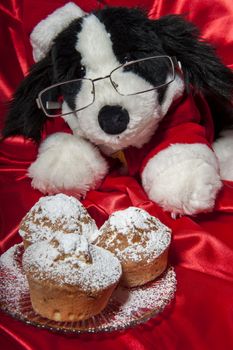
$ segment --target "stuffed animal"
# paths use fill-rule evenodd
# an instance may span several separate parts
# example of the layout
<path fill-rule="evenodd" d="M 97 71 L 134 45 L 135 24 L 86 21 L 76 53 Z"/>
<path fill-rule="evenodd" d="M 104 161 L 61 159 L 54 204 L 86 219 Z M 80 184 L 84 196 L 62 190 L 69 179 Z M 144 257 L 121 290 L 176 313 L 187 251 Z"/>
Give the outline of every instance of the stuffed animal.
<path fill-rule="evenodd" d="M 169 15 L 156 20 L 149 19 L 140 10 L 120 7 L 106 8 L 87 14 L 73 3 L 69 3 L 50 15 L 36 26 L 31 35 L 31 40 L 35 64 L 16 92 L 6 121 L 3 133 L 4 137 L 20 134 L 39 142 L 47 119 L 61 116 L 69 126 L 71 133 L 57 132 L 47 137 L 40 145 L 37 160 L 29 167 L 29 175 L 32 179 L 32 186 L 45 193 L 55 193 L 60 192 L 85 194 L 88 190 L 97 188 L 109 171 L 110 158 L 120 158 L 124 172 L 140 178 L 141 183 L 149 198 L 173 214 L 193 214 L 212 210 L 217 195 L 222 185 L 220 170 L 226 176 L 233 177 L 233 164 L 228 161 L 232 155 L 233 139 L 233 131 L 227 131 L 217 143 L 220 155 L 218 160 L 211 145 L 220 130 L 231 125 L 232 120 L 222 117 L 231 115 L 231 105 L 233 74 L 219 59 L 210 45 L 201 39 L 195 26 L 178 15 Z"/>

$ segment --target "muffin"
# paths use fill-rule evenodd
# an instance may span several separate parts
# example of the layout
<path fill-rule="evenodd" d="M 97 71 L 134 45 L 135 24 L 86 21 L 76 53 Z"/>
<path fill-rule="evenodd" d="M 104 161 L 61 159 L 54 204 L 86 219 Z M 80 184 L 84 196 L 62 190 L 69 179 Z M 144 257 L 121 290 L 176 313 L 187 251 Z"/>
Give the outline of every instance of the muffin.
<path fill-rule="evenodd" d="M 116 257 L 108 251 L 90 244 L 85 237 L 74 234 L 60 234 L 51 241 L 41 241 L 29 246 L 24 253 L 22 261 L 24 271 L 28 279 L 30 295 L 32 306 L 36 313 L 51 320 L 58 321 L 77 321 L 87 319 L 101 312 L 107 304 L 109 299 L 121 276 L 121 267 L 120 263 Z"/>
<path fill-rule="evenodd" d="M 90 216 L 85 208 L 76 198 L 62 194 L 56 194 L 58 195 L 41 197 L 38 202 L 34 205 L 22 220 L 19 227 L 19 233 L 22 237 L 25 249 L 30 245 L 38 241 L 49 240 L 51 239 L 59 233 L 63 233 L 67 234 L 72 233 L 83 235 L 90 241 L 94 240 L 97 229 L 95 222 Z"/>
<path fill-rule="evenodd" d="M 167 266 L 168 254 L 168 250 L 171 239 L 171 230 L 163 224 L 156 218 L 150 215 L 144 210 L 134 207 L 130 207 L 125 210 L 118 211 L 112 214 L 100 229 L 99 234 L 94 243 L 99 246 L 112 252 L 121 262 L 123 271 L 121 283 L 128 287 L 133 287 L 142 285 L 153 280 L 163 273 Z"/>

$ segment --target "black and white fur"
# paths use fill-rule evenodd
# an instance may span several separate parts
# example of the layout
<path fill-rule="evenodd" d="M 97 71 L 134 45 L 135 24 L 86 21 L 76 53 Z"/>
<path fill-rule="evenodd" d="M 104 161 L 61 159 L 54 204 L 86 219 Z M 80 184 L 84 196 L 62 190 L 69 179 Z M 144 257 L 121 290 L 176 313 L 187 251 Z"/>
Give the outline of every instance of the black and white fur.
<path fill-rule="evenodd" d="M 233 121 L 231 105 L 233 78 L 232 72 L 220 62 L 211 46 L 201 40 L 197 29 L 178 15 L 169 15 L 156 20 L 149 20 L 139 9 L 115 8 L 106 8 L 87 15 L 76 5 L 69 3 L 38 24 L 31 36 L 36 63 L 15 94 L 3 133 L 4 137 L 20 134 L 39 142 L 46 118 L 37 107 L 35 100 L 41 90 L 57 82 L 84 77 L 93 79 L 106 76 L 115 68 L 124 62 L 141 58 L 159 55 L 175 56 L 181 63 L 183 72 L 178 73 L 174 81 L 165 88 L 134 96 L 120 96 L 106 79 L 95 82 L 96 98 L 94 104 L 83 110 L 63 117 L 73 131 L 73 135 L 59 133 L 51 135 L 40 146 L 38 158 L 29 169 L 29 176 L 33 178 L 32 185 L 45 193 L 67 192 L 75 190 L 79 193 L 85 193 L 88 189 L 95 188 L 107 173 L 108 166 L 98 149 L 107 155 L 132 145 L 139 148 L 149 141 L 173 102 L 192 86 L 196 92 L 204 94 L 214 109 L 221 105 L 221 112 L 216 117 L 216 135 L 221 129 L 231 127 Z M 215 155 L 207 146 L 200 144 L 176 144 L 162 151 L 149 161 L 142 174 L 142 183 L 150 198 L 172 213 L 192 214 L 213 209 L 216 196 L 221 186 L 218 161 Z M 122 75 L 122 81 L 126 86 L 132 82 L 145 90 L 153 86 L 156 80 L 156 74 L 164 74 L 151 66 L 146 73 L 130 71 Z M 69 96 L 63 104 L 63 112 L 72 112 L 78 105 L 80 97 L 84 102 L 86 97 L 85 91 L 82 87 L 78 95 Z M 113 111 L 116 106 L 129 114 L 122 131 L 118 132 L 116 118 Z M 233 146 L 233 132 L 227 130 L 227 136 L 215 148 L 216 153 L 220 150 L 222 156 L 225 142 Z M 104 119 L 102 111 L 109 107 L 109 118 Z M 227 165 L 231 172 L 227 177 L 233 179 L 233 165 Z M 224 163 L 230 157 L 232 153 L 225 154 Z"/>

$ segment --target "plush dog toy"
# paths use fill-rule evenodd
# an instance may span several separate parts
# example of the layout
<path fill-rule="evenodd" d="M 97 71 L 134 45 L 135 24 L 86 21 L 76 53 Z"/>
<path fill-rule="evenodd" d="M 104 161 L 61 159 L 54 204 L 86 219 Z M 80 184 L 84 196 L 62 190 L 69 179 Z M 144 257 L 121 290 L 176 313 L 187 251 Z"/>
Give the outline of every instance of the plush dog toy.
<path fill-rule="evenodd" d="M 118 157 L 129 174 L 133 176 L 140 174 L 143 187 L 150 198 L 167 210 L 175 214 L 193 214 L 212 209 L 221 186 L 220 169 L 224 175 L 229 168 L 233 179 L 233 166 L 229 164 L 228 158 L 232 155 L 233 133 L 227 131 L 219 142 L 220 165 L 211 147 L 216 133 L 230 124 L 232 120 L 222 117 L 229 115 L 232 92 L 233 73 L 219 61 L 211 46 L 199 38 L 198 29 L 178 15 L 169 15 L 156 20 L 149 20 L 139 9 L 115 8 L 105 8 L 86 15 L 76 4 L 69 3 L 53 13 L 35 27 L 31 35 L 35 64 L 15 94 L 3 133 L 5 137 L 20 134 L 39 142 L 45 121 L 50 117 L 62 116 L 68 124 L 72 133 L 54 133 L 41 143 L 37 160 L 29 167 L 29 175 L 32 179 L 32 185 L 44 193 L 69 192 L 74 191 L 83 195 L 90 189 L 96 188 L 109 171 L 109 157 Z M 214 126 L 210 108 L 216 112 Z M 221 113 L 216 107 L 221 105 Z"/>

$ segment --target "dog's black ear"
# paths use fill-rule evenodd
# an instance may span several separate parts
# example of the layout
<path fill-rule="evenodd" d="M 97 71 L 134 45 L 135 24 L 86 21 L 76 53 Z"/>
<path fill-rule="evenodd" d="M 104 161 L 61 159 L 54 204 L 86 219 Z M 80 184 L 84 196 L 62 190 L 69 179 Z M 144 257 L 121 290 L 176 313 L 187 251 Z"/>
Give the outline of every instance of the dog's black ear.
<path fill-rule="evenodd" d="M 154 21 L 157 34 L 161 41 L 164 49 L 170 56 L 176 56 L 179 61 L 181 62 L 184 73 L 185 81 L 187 85 L 192 84 L 195 89 L 203 91 L 207 89 L 217 95 L 224 97 L 229 100 L 232 96 L 233 88 L 233 72 L 224 65 L 217 56 L 213 47 L 202 39 L 201 39 L 199 31 L 196 26 L 186 20 L 180 15 L 168 15 Z"/>
<path fill-rule="evenodd" d="M 9 112 L 6 117 L 5 125 L 2 134 L 3 138 L 14 135 L 22 135 L 28 138 L 30 138 L 36 141 L 40 141 L 41 135 L 46 118 L 44 114 L 37 106 L 36 99 L 40 91 L 52 84 L 53 78 L 53 73 L 51 56 L 50 52 L 46 57 L 34 65 L 25 79 L 21 83 L 16 91 L 10 104 Z"/>
<path fill-rule="evenodd" d="M 175 56 L 181 62 L 184 74 L 184 78 L 187 90 L 191 83 L 195 90 L 195 91 L 204 93 L 208 100 L 213 102 L 214 110 L 219 106 L 226 107 L 227 110 L 232 112 L 233 75 L 233 72 L 223 64 L 217 56 L 213 47 L 202 39 L 200 36 L 199 30 L 191 23 L 187 21 L 180 15 L 168 15 L 154 21 L 154 27 L 159 38 L 166 53 L 171 56 Z"/>

